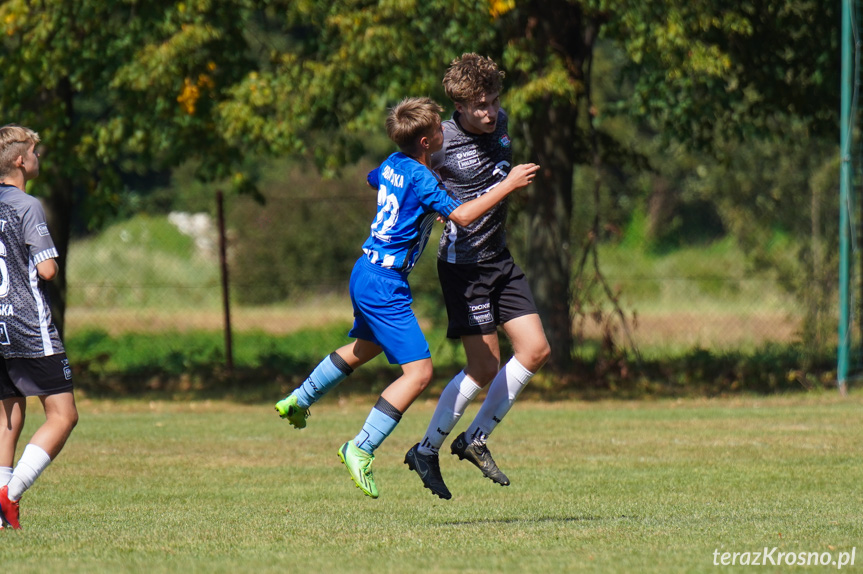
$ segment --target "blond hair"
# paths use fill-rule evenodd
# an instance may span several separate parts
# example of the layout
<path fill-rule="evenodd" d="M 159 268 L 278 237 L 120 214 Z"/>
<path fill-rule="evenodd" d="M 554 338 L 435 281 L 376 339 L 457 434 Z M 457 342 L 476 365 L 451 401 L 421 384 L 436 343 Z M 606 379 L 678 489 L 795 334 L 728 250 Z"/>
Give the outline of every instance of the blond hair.
<path fill-rule="evenodd" d="M 29 148 L 38 144 L 40 140 L 39 134 L 28 128 L 13 124 L 9 124 L 0 128 L 0 178 L 8 175 L 15 167 L 14 163 L 17 158 L 26 154 Z"/>
<path fill-rule="evenodd" d="M 452 61 L 444 76 L 442 83 L 447 96 L 455 103 L 474 103 L 479 101 L 484 95 L 500 93 L 505 73 L 499 69 L 492 59 L 473 53 L 466 53 Z"/>
<path fill-rule="evenodd" d="M 434 131 L 440 127 L 440 114 L 444 109 L 432 99 L 425 97 L 410 97 L 403 100 L 391 109 L 386 120 L 386 129 L 388 137 L 399 146 L 402 151 L 415 151 L 422 136 L 431 136 Z"/>

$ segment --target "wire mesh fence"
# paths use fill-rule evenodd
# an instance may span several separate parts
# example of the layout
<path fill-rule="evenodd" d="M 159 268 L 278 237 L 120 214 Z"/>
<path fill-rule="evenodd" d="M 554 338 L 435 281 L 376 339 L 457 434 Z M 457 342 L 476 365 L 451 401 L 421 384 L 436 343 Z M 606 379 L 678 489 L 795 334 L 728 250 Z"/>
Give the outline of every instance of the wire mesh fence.
<path fill-rule="evenodd" d="M 305 194 L 301 185 L 288 193 L 271 195 L 263 205 L 249 198 L 230 198 L 225 209 L 230 328 L 234 336 L 253 332 L 281 335 L 338 324 L 348 327 L 353 319 L 347 289 L 349 276 L 374 212 L 374 194 L 362 188 L 340 198 Z M 224 331 L 226 323 L 219 252 L 219 231 L 216 218 L 209 214 L 173 213 L 166 216 L 140 215 L 115 225 L 96 236 L 74 241 L 69 254 L 69 283 L 66 331 L 69 336 L 95 329 L 116 337 L 125 333 L 167 333 L 197 331 Z M 629 321 L 633 342 L 642 350 L 664 352 L 694 349 L 750 350 L 771 342 L 790 343 L 799 337 L 804 314 L 802 303 L 783 291 L 769 275 L 755 276 L 743 266 L 718 264 L 710 276 L 669 272 L 664 265 L 628 262 L 624 253 L 613 256 L 605 278 L 615 286 Z M 411 281 L 418 302 L 417 311 L 424 323 L 443 325 L 445 318 L 434 262 L 435 234 Z M 588 316 L 575 318 L 574 328 L 589 339 L 602 337 L 602 321 Z M 429 340 L 433 350 L 440 342 Z"/>

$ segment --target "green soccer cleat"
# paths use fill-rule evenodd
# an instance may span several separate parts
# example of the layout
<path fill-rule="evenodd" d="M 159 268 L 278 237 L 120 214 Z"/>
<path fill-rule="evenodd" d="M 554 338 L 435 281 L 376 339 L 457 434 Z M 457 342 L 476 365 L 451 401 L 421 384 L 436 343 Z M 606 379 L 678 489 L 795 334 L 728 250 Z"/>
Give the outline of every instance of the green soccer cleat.
<path fill-rule="evenodd" d="M 276 404 L 275 408 L 278 412 L 280 417 L 287 420 L 293 426 L 298 429 L 306 428 L 306 420 L 309 416 L 309 410 L 301 408 L 297 403 L 297 399 L 295 395 L 290 395 Z"/>
<path fill-rule="evenodd" d="M 376 486 L 371 468 L 374 459 L 374 455 L 367 453 L 355 445 L 353 441 L 349 441 L 340 447 L 338 454 L 341 461 L 347 468 L 356 486 L 362 490 L 365 494 L 374 499 L 378 498 L 378 491 Z"/>

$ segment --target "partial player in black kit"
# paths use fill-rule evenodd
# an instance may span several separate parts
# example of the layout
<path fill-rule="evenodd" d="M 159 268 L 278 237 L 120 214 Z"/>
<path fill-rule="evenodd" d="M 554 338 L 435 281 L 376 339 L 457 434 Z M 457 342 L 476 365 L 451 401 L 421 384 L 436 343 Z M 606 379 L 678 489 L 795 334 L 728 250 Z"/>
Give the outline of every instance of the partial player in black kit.
<path fill-rule="evenodd" d="M 419 472 L 425 487 L 444 499 L 451 495 L 439 471 L 439 449 L 469 404 L 485 386 L 491 383 L 486 397 L 474 421 L 451 444 L 451 453 L 476 465 L 485 476 L 500 485 L 510 485 L 509 479 L 497 466 L 487 446 L 488 437 L 503 419 L 526 384 L 548 359 L 550 350 L 527 279 L 507 249 L 505 229 L 509 202 L 503 201 L 471 225 L 461 226 L 449 221 L 442 235 L 438 253 L 438 272 L 448 313 L 448 338 L 461 338 L 468 364 L 444 389 L 423 439 L 408 452 L 413 465 L 429 472 Z M 461 200 L 479 197 L 500 183 L 512 167 L 512 148 L 508 130 L 508 116 L 500 106 L 503 73 L 491 59 L 468 52 L 452 62 L 443 79 L 444 89 L 456 107 L 453 118 L 443 123 L 444 143 L 441 150 L 432 156 L 432 166 L 440 175 L 448 190 Z M 502 327 L 512 344 L 514 354 L 501 369 L 498 327 Z"/>
<path fill-rule="evenodd" d="M 78 415 L 73 392 L 72 374 L 59 333 L 51 318 L 50 304 L 42 288 L 42 282 L 52 280 L 57 274 L 57 252 L 46 223 L 45 213 L 38 199 L 26 193 L 26 183 L 39 175 L 39 134 L 26 127 L 8 125 L 0 128 L 0 413 L 3 423 L 0 427 L 0 518 L 3 526 L 19 529 L 19 500 L 62 449 L 78 421 Z M 12 468 L 18 441 L 24 426 L 28 396 L 38 396 L 45 410 L 46 420 L 32 436 L 16 466 Z"/>

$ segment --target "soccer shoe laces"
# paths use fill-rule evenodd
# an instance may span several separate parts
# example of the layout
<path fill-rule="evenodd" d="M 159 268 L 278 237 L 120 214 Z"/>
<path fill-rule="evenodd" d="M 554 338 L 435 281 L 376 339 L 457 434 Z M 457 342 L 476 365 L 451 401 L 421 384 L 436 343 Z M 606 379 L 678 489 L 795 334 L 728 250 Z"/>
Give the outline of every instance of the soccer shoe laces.
<path fill-rule="evenodd" d="M 436 476 L 441 476 L 439 457 L 436 453 L 426 458 L 428 463 L 434 473 L 436 473 Z"/>
<path fill-rule="evenodd" d="M 472 445 L 480 461 L 485 468 L 490 471 L 498 471 L 497 466 L 486 444 L 479 444 L 475 441 Z"/>
<path fill-rule="evenodd" d="M 368 458 L 364 458 L 361 463 L 360 467 L 363 473 L 367 476 L 372 476 L 371 466 L 374 461 L 374 457 L 370 457 Z"/>
<path fill-rule="evenodd" d="M 303 416 L 303 419 L 306 420 L 311 416 L 310 408 L 303 408 L 298 405 L 291 407 L 291 411 L 295 409 L 299 411 Z M 289 412 L 287 416 L 292 416 L 292 412 Z"/>

